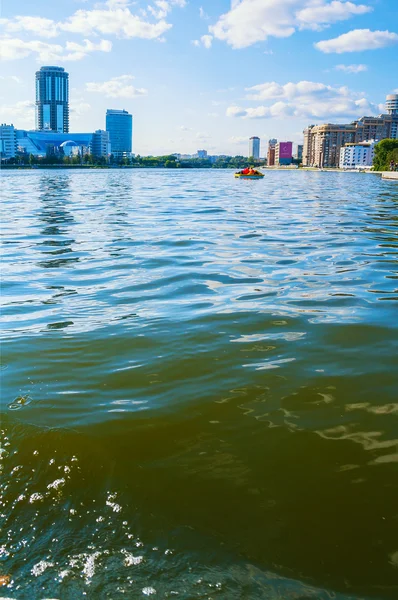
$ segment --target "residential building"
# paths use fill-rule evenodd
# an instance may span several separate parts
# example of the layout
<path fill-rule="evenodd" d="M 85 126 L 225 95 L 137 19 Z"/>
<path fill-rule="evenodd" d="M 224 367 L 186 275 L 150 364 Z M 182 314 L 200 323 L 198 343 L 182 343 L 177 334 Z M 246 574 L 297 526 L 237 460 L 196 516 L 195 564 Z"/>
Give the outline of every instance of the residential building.
<path fill-rule="evenodd" d="M 340 149 L 340 156 L 339 167 L 342 169 L 354 169 L 359 170 L 371 168 L 373 164 L 375 140 L 366 141 L 357 143 L 349 143 Z"/>
<path fill-rule="evenodd" d="M 252 158 L 259 159 L 260 157 L 260 138 L 256 136 L 254 136 L 250 138 L 249 143 L 249 157 L 254 157 Z"/>
<path fill-rule="evenodd" d="M 133 119 L 132 115 L 125 110 L 120 110 L 108 109 L 106 113 L 106 130 L 109 134 L 112 155 L 116 158 L 130 157 L 132 152 L 132 135 Z"/>
<path fill-rule="evenodd" d="M 15 157 L 17 150 L 16 131 L 13 125 L 1 124 L 0 127 L 0 158 L 6 160 Z"/>
<path fill-rule="evenodd" d="M 111 146 L 110 139 L 108 131 L 101 130 L 97 130 L 93 133 L 92 140 L 90 150 L 94 156 L 101 156 L 108 157 L 111 153 Z"/>
<path fill-rule="evenodd" d="M 274 166 L 275 164 L 275 147 L 277 143 L 277 139 L 270 139 L 268 143 L 267 160 L 267 165 L 270 166 Z"/>
<path fill-rule="evenodd" d="M 347 143 L 352 143 L 356 141 L 356 129 L 355 124 L 344 125 L 325 124 L 323 125 L 311 125 L 304 130 L 303 159 L 303 166 L 320 167 L 318 168 L 329 167 L 338 167 L 340 159 L 340 149 Z"/>
<path fill-rule="evenodd" d="M 197 153 L 197 157 L 201 159 L 205 159 L 208 158 L 208 154 L 206 150 L 198 150 Z"/>
<path fill-rule="evenodd" d="M 69 75 L 62 67 L 52 66 L 45 66 L 36 72 L 36 130 L 50 130 L 62 133 L 68 133 L 69 129 Z"/>
<path fill-rule="evenodd" d="M 363 117 L 353 122 L 356 129 L 355 141 L 360 142 L 372 139 L 380 140 L 391 137 L 391 131 L 392 119 L 390 115 L 380 115 L 377 117 Z"/>
<path fill-rule="evenodd" d="M 278 142 L 275 146 L 275 165 L 277 166 L 290 165 L 292 162 L 292 158 L 293 142 Z"/>

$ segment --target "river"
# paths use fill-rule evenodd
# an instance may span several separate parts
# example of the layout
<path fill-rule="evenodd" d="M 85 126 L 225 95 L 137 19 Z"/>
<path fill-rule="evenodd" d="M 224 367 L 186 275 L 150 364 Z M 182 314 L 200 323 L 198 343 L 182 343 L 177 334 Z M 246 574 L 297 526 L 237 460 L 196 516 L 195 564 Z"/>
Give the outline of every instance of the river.
<path fill-rule="evenodd" d="M 262 181 L 237 181 L 230 170 L 84 170 L 2 172 L 2 344 L 1 375 L 2 445 L 0 574 L 4 583 L 0 595 L 18 600 L 156 598 L 248 600 L 273 599 L 397 599 L 398 590 L 398 185 L 364 174 L 290 171 L 269 171 Z"/>

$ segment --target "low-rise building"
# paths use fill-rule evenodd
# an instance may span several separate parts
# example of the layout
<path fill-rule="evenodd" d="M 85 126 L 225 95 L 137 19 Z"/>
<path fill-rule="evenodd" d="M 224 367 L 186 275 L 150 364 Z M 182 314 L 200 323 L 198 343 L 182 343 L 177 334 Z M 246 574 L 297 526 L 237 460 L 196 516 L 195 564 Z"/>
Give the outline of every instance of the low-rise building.
<path fill-rule="evenodd" d="M 7 160 L 15 157 L 17 150 L 16 131 L 13 125 L 1 124 L 0 127 L 0 159 Z"/>
<path fill-rule="evenodd" d="M 40 157 L 57 154 L 64 154 L 74 148 L 74 153 L 79 148 L 79 153 L 90 153 L 95 155 L 108 157 L 111 149 L 106 131 L 98 130 L 93 133 L 64 133 L 48 130 L 34 131 L 20 130 L 16 129 L 16 142 L 18 151 Z"/>
<path fill-rule="evenodd" d="M 375 140 L 366 141 L 357 143 L 349 143 L 340 149 L 340 156 L 339 167 L 342 169 L 353 169 L 357 170 L 370 169 L 373 164 Z"/>

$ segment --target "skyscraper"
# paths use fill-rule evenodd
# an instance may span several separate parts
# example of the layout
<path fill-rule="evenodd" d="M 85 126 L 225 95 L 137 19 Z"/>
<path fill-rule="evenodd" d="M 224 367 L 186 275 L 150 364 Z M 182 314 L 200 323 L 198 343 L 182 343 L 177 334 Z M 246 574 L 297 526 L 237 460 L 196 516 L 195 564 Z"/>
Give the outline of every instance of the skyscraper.
<path fill-rule="evenodd" d="M 62 67 L 50 66 L 45 66 L 36 72 L 36 129 L 41 130 L 50 130 L 65 133 L 69 133 L 69 75 Z"/>
<path fill-rule="evenodd" d="M 254 157 L 252 158 L 259 159 L 260 157 L 260 138 L 256 136 L 254 136 L 250 138 L 249 143 L 249 157 Z"/>
<path fill-rule="evenodd" d="M 106 113 L 106 130 L 109 134 L 111 148 L 111 152 L 116 158 L 120 158 L 131 155 L 132 149 L 132 115 L 125 110 L 120 110 L 108 109 Z"/>
<path fill-rule="evenodd" d="M 390 128 L 389 137 L 393 139 L 398 139 L 398 94 L 391 94 L 386 96 L 386 107 L 387 113 L 391 118 L 391 124 Z"/>

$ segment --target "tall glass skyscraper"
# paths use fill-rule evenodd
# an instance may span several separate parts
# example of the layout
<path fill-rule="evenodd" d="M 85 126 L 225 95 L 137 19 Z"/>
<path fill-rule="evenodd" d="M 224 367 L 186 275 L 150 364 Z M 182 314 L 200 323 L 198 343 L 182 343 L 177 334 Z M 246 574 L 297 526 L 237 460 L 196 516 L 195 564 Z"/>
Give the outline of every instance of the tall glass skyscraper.
<path fill-rule="evenodd" d="M 106 130 L 109 134 L 111 149 L 111 153 L 117 158 L 130 155 L 132 151 L 132 130 L 133 126 L 132 121 L 132 115 L 125 110 L 118 110 L 108 109 L 106 113 Z"/>
<path fill-rule="evenodd" d="M 259 159 L 260 155 L 260 138 L 256 136 L 254 136 L 250 138 L 249 143 L 249 157 L 252 157 L 256 159 Z"/>
<path fill-rule="evenodd" d="M 65 133 L 69 133 L 69 75 L 62 67 L 50 66 L 43 66 L 40 70 L 36 72 L 36 130 L 50 130 Z"/>

